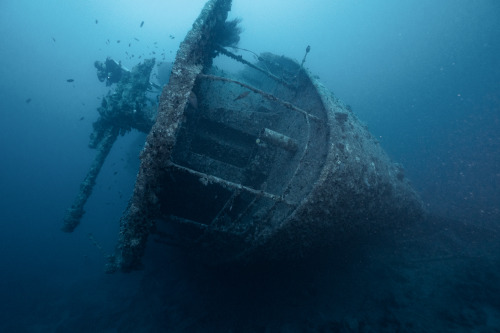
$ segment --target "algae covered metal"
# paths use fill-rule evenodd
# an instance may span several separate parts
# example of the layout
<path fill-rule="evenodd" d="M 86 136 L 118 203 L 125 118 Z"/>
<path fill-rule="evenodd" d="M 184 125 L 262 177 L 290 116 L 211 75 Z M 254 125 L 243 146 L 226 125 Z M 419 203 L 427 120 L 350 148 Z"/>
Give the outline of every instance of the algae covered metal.
<path fill-rule="evenodd" d="M 141 162 L 132 196 L 121 219 L 118 243 L 108 269 L 128 271 L 139 267 L 148 241 L 155 241 L 180 247 L 209 264 L 226 264 L 298 258 L 305 253 L 357 232 L 375 232 L 382 228 L 394 228 L 402 223 L 418 220 L 423 213 L 422 203 L 405 178 L 402 168 L 392 163 L 378 143 L 349 109 L 302 67 L 310 50 L 309 45 L 301 64 L 284 56 L 267 53 L 256 56 L 256 63 L 229 51 L 239 40 L 238 20 L 227 21 L 231 0 L 212 0 L 207 2 L 178 51 L 168 84 L 162 91 L 154 125 L 150 112 L 145 112 L 137 121 L 130 117 L 124 126 L 122 115 L 115 121 L 105 116 L 106 132 L 94 127 L 96 134 L 102 133 L 103 158 L 98 159 L 101 165 L 121 127 L 132 126 L 144 131 L 151 127 L 140 156 Z M 72 232 L 83 212 L 83 202 L 79 196 L 68 212 L 65 229 Z M 244 69 L 236 73 L 228 73 L 211 64 L 216 55 L 243 64 Z M 82 187 L 84 195 L 90 195 L 86 187 Z"/>
<path fill-rule="evenodd" d="M 93 124 L 93 131 L 90 136 L 89 147 L 98 151 L 87 174 L 80 185 L 80 189 L 73 203 L 66 211 L 62 230 L 66 232 L 73 232 L 78 225 L 85 212 L 84 207 L 93 190 L 98 175 L 119 134 L 123 135 L 133 128 L 146 133 L 150 130 L 155 120 L 157 106 L 155 102 L 148 98 L 148 90 L 151 86 L 150 80 L 151 72 L 155 63 L 155 59 L 147 59 L 137 65 L 130 71 L 125 69 L 118 63 L 108 57 L 104 63 L 96 61 L 94 65 L 97 69 L 98 77 L 101 82 L 106 81 L 107 87 L 116 82 L 116 88 L 102 98 L 101 105 L 98 109 L 99 117 Z"/>
<path fill-rule="evenodd" d="M 419 218 L 423 212 L 422 203 L 405 178 L 401 168 L 391 162 L 377 142 L 349 109 L 304 69 L 302 65 L 288 58 L 267 53 L 259 56 L 257 63 L 251 63 L 225 49 L 219 42 L 228 26 L 226 21 L 231 2 L 227 0 L 212 0 L 207 3 L 178 51 L 169 82 L 162 92 L 158 114 L 141 153 L 141 163 L 133 194 L 121 221 L 118 244 L 109 269 L 128 270 L 138 268 L 149 238 L 185 248 L 205 261 L 212 264 L 298 257 L 307 251 L 333 241 L 354 230 L 372 230 Z M 249 66 L 239 73 L 229 74 L 211 66 L 214 55 L 228 56 Z"/>

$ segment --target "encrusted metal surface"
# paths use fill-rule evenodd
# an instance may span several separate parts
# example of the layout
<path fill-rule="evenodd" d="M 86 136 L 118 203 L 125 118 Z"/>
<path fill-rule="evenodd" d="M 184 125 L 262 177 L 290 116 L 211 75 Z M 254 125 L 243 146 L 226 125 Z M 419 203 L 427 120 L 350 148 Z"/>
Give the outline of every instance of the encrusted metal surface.
<path fill-rule="evenodd" d="M 268 53 L 258 57 L 259 61 L 239 73 L 230 75 L 211 66 L 213 55 L 220 53 L 248 65 L 241 57 L 233 55 L 215 42 L 229 10 L 231 1 L 214 1 L 208 2 L 178 51 L 169 84 L 162 93 L 157 120 L 148 136 L 141 158 L 141 164 L 133 195 L 122 218 L 118 246 L 109 269 L 131 270 L 139 267 L 149 235 L 158 241 L 182 247 L 208 263 L 213 264 L 299 257 L 305 252 L 325 245 L 357 230 L 374 231 L 418 219 L 423 213 L 422 203 L 405 178 L 401 168 L 392 163 L 376 141 L 350 110 L 295 61 Z"/>
<path fill-rule="evenodd" d="M 127 270 L 138 266 L 146 245 L 158 204 L 156 196 L 156 183 L 167 163 L 176 140 L 176 134 L 183 116 L 184 110 L 196 78 L 204 66 L 211 61 L 213 47 L 214 31 L 224 23 L 231 6 L 231 0 L 212 0 L 207 2 L 192 28 L 180 46 L 172 71 L 169 83 L 164 89 L 162 93 L 156 122 L 148 135 L 145 146 L 141 154 L 141 164 L 133 194 L 126 211 L 121 220 L 119 239 L 116 253 L 109 267 L 110 270 L 118 269 Z"/>

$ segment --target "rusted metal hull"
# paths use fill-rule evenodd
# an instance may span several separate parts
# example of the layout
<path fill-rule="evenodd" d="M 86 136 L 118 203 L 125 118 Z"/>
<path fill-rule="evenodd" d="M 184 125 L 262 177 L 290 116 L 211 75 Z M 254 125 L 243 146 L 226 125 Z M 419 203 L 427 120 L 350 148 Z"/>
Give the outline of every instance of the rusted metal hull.
<path fill-rule="evenodd" d="M 147 139 L 141 158 L 141 165 L 132 198 L 122 219 L 119 241 L 111 269 L 129 270 L 138 267 L 149 236 L 158 241 L 185 248 L 208 263 L 214 264 L 299 257 L 306 251 L 322 246 L 356 230 L 370 231 L 419 218 L 423 212 L 422 203 L 403 176 L 402 169 L 392 163 L 376 141 L 348 108 L 297 63 L 285 57 L 263 53 L 256 64 L 237 74 L 228 75 L 211 66 L 212 55 L 220 48 L 212 42 L 220 24 L 225 21 L 231 1 L 209 1 L 181 46 L 174 65 L 169 85 L 163 91 L 157 120 Z"/>

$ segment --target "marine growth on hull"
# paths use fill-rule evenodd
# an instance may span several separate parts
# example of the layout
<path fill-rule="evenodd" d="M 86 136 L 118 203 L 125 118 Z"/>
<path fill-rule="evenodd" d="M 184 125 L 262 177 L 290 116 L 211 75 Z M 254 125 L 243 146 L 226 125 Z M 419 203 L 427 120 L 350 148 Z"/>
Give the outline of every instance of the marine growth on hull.
<path fill-rule="evenodd" d="M 402 168 L 392 163 L 376 141 L 348 108 L 304 69 L 304 62 L 311 49 L 308 45 L 301 63 L 282 56 L 266 53 L 255 57 L 257 62 L 251 62 L 241 55 L 232 52 L 239 40 L 239 20 L 225 21 L 232 2 L 227 0 L 212 0 L 207 3 L 180 47 L 171 74 L 169 84 L 163 88 L 155 121 L 151 128 L 141 155 L 141 164 L 132 196 L 120 222 L 119 241 L 109 266 L 110 270 L 131 270 L 139 267 L 148 239 L 180 247 L 209 264 L 225 264 L 297 258 L 309 251 L 340 239 L 349 233 L 393 227 L 400 223 L 416 220 L 423 214 L 421 201 L 405 179 Z M 244 69 L 236 73 L 221 70 L 211 64 L 217 55 L 244 65 Z"/>
<path fill-rule="evenodd" d="M 163 237 L 172 232 L 177 235 L 169 238 L 179 244 L 198 242 L 212 248 L 211 240 L 225 235 L 233 238 L 234 246 L 245 243 L 274 227 L 291 214 L 311 191 L 326 161 L 328 136 L 327 118 L 319 96 L 299 65 L 288 58 L 265 54 L 256 66 L 282 78 L 289 86 L 276 81 L 273 77 L 250 68 L 232 76 L 225 76 L 212 66 L 205 74 L 200 74 L 190 96 L 171 156 L 158 193 L 161 218 L 157 221 L 155 232 Z M 206 251 L 204 255 L 213 256 L 213 260 L 220 260 L 225 256 L 214 251 Z M 232 257 L 237 252 L 225 250 L 226 255 Z M 181 236 L 175 229 L 182 227 Z M 191 233 L 183 234 L 190 227 Z"/>

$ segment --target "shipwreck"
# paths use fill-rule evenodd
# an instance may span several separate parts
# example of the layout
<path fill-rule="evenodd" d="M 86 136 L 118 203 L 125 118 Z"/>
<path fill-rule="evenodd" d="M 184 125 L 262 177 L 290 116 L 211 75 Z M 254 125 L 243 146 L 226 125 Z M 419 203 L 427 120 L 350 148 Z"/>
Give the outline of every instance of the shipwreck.
<path fill-rule="evenodd" d="M 109 269 L 126 271 L 138 268 L 149 239 L 183 248 L 210 265 L 296 258 L 313 249 L 321 247 L 359 230 L 368 231 L 394 227 L 420 218 L 424 212 L 422 202 L 405 177 L 403 169 L 399 165 L 392 163 L 377 141 L 349 108 L 338 99 L 304 68 L 305 55 L 301 63 L 283 56 L 266 53 L 259 55 L 254 63 L 230 51 L 229 47 L 238 31 L 237 21 L 227 21 L 231 0 L 209 0 L 179 48 L 168 84 L 163 88 L 156 115 L 147 112 L 139 118 L 136 111 L 121 105 L 120 122 L 104 111 L 100 115 L 107 119 L 94 127 L 99 138 L 93 145 L 99 152 L 74 204 L 67 212 L 63 229 L 72 232 L 83 214 L 83 206 L 107 153 L 120 132 L 134 127 L 149 133 L 140 156 L 141 162 L 133 192 L 120 222 L 119 239 Z M 214 56 L 224 56 L 244 64 L 245 69 L 237 73 L 229 73 L 213 66 Z M 143 90 L 147 83 L 147 76 L 131 75 Z"/>

